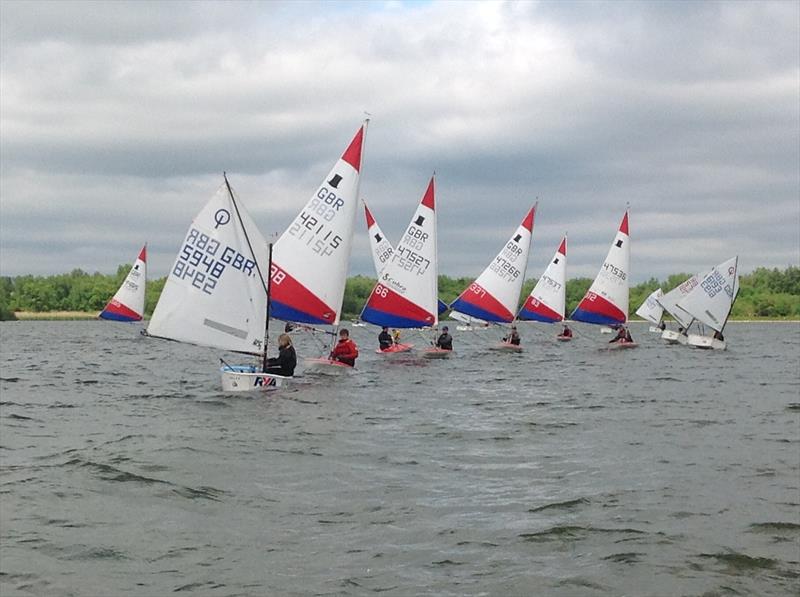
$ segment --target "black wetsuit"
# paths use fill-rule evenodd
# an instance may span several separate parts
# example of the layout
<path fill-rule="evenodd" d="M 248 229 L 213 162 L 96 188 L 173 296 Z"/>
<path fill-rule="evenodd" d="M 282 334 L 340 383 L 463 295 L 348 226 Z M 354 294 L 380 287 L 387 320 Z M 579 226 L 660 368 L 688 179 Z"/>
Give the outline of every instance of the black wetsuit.
<path fill-rule="evenodd" d="M 275 358 L 268 358 L 267 363 L 266 372 L 289 377 L 293 376 L 296 365 L 296 352 L 292 345 L 279 348 L 279 355 Z"/>
<path fill-rule="evenodd" d="M 391 347 L 394 343 L 391 335 L 386 331 L 382 331 L 378 337 L 380 348 L 380 350 L 385 350 Z"/>
<path fill-rule="evenodd" d="M 451 335 L 447 332 L 443 332 L 437 339 L 436 346 L 442 349 L 448 350 L 452 350 L 452 344 L 453 340 Z"/>

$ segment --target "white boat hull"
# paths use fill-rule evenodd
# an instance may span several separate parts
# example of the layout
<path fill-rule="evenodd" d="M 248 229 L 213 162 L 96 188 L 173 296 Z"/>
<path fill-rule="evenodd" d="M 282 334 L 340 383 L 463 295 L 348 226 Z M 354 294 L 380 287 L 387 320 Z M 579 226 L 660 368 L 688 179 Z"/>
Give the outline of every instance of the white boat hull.
<path fill-rule="evenodd" d="M 670 344 L 685 344 L 685 335 L 673 330 L 664 330 L 661 334 L 661 339 Z"/>
<path fill-rule="evenodd" d="M 603 326 L 605 327 L 600 327 L 600 333 L 603 334 L 610 334 L 614 331 L 610 328 L 608 327 Z"/>
<path fill-rule="evenodd" d="M 726 350 L 726 345 L 725 341 L 718 340 L 712 337 L 695 334 L 690 334 L 687 339 L 686 344 L 696 348 L 703 349 Z"/>
<path fill-rule="evenodd" d="M 649 330 L 647 330 L 651 333 L 654 333 L 661 334 L 662 332 L 661 328 L 660 328 L 656 326 L 649 326 Z"/>
<path fill-rule="evenodd" d="M 436 359 L 449 358 L 453 352 L 453 350 L 447 350 L 434 347 L 430 347 L 432 348 L 427 348 L 422 351 L 422 357 L 429 359 Z"/>
<path fill-rule="evenodd" d="M 252 366 L 243 365 L 241 366 L 234 365 L 232 366 L 224 366 L 220 369 L 223 391 L 230 392 L 263 391 L 275 390 L 285 385 L 292 378 L 258 371 Z"/>
<path fill-rule="evenodd" d="M 326 358 L 309 358 L 304 360 L 305 367 L 304 371 L 311 374 L 330 375 L 338 376 L 347 374 L 355 368 L 342 362 Z"/>

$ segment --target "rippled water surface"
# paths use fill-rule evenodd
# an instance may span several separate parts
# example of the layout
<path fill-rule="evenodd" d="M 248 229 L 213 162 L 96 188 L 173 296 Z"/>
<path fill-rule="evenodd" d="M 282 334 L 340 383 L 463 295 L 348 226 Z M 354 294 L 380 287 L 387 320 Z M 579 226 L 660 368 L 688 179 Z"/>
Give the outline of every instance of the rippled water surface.
<path fill-rule="evenodd" d="M 290 389 L 269 395 L 225 395 L 219 390 L 218 357 L 216 351 L 139 337 L 138 327 L 105 322 L 13 322 L 0 324 L 0 595 L 163 595 L 174 592 L 202 595 L 611 595 L 797 595 L 800 588 L 800 327 L 796 324 L 731 324 L 726 331 L 729 351 L 712 353 L 664 345 L 642 325 L 631 326 L 641 348 L 614 352 L 599 350 L 609 337 L 586 325 L 572 344 L 556 344 L 540 326 L 521 325 L 525 352 L 501 355 L 485 350 L 498 336 L 492 331 L 455 333 L 457 355 L 445 361 L 387 360 L 373 353 L 375 328 L 353 330 L 362 351 L 356 372 L 340 379 L 300 376 Z M 318 356 L 317 339 L 301 334 L 295 340 L 301 356 Z"/>

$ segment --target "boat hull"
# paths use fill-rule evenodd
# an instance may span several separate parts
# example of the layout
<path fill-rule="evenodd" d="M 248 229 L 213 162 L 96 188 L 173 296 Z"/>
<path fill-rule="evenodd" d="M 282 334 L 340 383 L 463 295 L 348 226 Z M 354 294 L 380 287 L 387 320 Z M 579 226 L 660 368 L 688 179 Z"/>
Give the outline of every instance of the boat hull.
<path fill-rule="evenodd" d="M 523 349 L 521 345 L 516 345 L 506 342 L 500 342 L 490 347 L 491 350 L 506 352 L 521 352 Z"/>
<path fill-rule="evenodd" d="M 681 338 L 685 336 L 676 331 L 672 330 L 664 330 L 661 334 L 661 339 L 670 344 L 677 344 L 682 343 Z"/>
<path fill-rule="evenodd" d="M 600 327 L 600 333 L 603 334 L 610 334 L 614 331 L 609 327 L 603 326 L 604 327 Z"/>
<path fill-rule="evenodd" d="M 338 376 L 347 374 L 355 368 L 342 362 L 326 358 L 309 358 L 304 360 L 305 367 L 304 371 L 311 374 L 330 375 Z"/>
<path fill-rule="evenodd" d="M 638 347 L 638 345 L 636 342 L 626 341 L 617 342 L 609 343 L 607 347 L 604 348 L 607 350 L 619 350 L 630 349 Z"/>
<path fill-rule="evenodd" d="M 375 353 L 389 356 L 389 355 L 408 352 L 413 348 L 414 344 L 393 344 L 392 346 L 384 350 L 376 349 Z"/>
<path fill-rule="evenodd" d="M 423 350 L 421 354 L 423 358 L 432 359 L 438 359 L 449 358 L 453 352 L 453 350 L 448 350 L 435 347 L 431 347 Z"/>
<path fill-rule="evenodd" d="M 572 341 L 573 337 L 571 336 L 570 336 L 559 335 L 555 336 L 555 339 L 560 342 L 567 342 Z"/>
<path fill-rule="evenodd" d="M 661 334 L 662 332 L 661 328 L 660 328 L 656 326 L 649 326 L 649 328 L 648 330 L 650 333 Z"/>
<path fill-rule="evenodd" d="M 269 391 L 275 390 L 284 386 L 292 378 L 258 371 L 254 366 L 239 365 L 226 366 L 220 369 L 223 392 Z"/>
<path fill-rule="evenodd" d="M 695 348 L 703 349 L 726 350 L 726 345 L 725 341 L 721 341 L 709 336 L 705 336 L 697 334 L 690 334 L 687 339 L 686 344 Z"/>

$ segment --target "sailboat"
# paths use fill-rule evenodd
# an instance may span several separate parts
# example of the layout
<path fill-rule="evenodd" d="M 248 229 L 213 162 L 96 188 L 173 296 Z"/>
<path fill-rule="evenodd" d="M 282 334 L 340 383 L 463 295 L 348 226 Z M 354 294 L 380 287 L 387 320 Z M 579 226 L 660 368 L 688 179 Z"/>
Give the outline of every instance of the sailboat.
<path fill-rule="evenodd" d="M 648 295 L 644 302 L 639 306 L 635 313 L 652 324 L 649 328 L 650 333 L 662 333 L 660 326 L 664 310 L 657 300 L 663 296 L 662 288 L 658 288 Z"/>
<path fill-rule="evenodd" d="M 376 273 L 379 279 L 385 266 L 390 260 L 394 252 L 394 248 L 388 240 L 364 201 L 365 216 L 367 224 L 370 246 Z M 392 345 L 385 349 L 376 349 L 376 353 L 381 354 L 388 355 L 406 352 L 410 351 L 414 345 L 409 343 L 394 342 Z"/>
<path fill-rule="evenodd" d="M 362 311 L 361 319 L 376 325 L 397 328 L 434 328 L 438 323 L 438 297 L 435 196 L 435 176 L 433 176 L 401 240 L 385 265 Z M 437 349 L 428 349 L 423 353 L 437 356 L 442 352 Z"/>
<path fill-rule="evenodd" d="M 550 323 L 557 323 L 564 320 L 566 300 L 566 274 L 567 236 L 565 235 L 562 239 L 552 259 L 523 305 L 518 315 L 518 319 Z M 563 341 L 570 341 L 572 336 L 558 335 L 557 339 Z"/>
<path fill-rule="evenodd" d="M 223 185 L 192 221 L 166 282 L 146 331 L 148 336 L 258 356 L 261 366 L 225 364 L 221 370 L 223 391 L 267 390 L 279 387 L 289 378 L 264 372 L 267 354 L 269 312 L 267 276 L 270 259 L 270 249 L 242 203 L 238 201 L 225 175 Z"/>
<path fill-rule="evenodd" d="M 700 274 L 695 274 L 665 294 L 661 297 L 657 299 L 658 303 L 670 314 L 680 327 L 679 331 L 667 329 L 663 330 L 660 338 L 670 344 L 685 344 L 688 338 L 687 331 L 696 319 L 693 316 L 685 311 L 679 306 L 679 302 L 700 284 L 700 280 L 702 280 L 708 272 Z"/>
<path fill-rule="evenodd" d="M 141 321 L 144 315 L 146 286 L 146 243 L 142 248 L 134 264 L 122 284 L 113 297 L 99 314 L 99 318 L 116 321 L 129 322 Z"/>
<path fill-rule="evenodd" d="M 344 152 L 301 211 L 275 244 L 273 261 L 270 269 L 272 314 L 276 319 L 307 324 L 332 326 L 335 330 L 327 332 L 336 341 L 336 330 L 339 325 L 357 211 L 362 154 L 368 119 L 358 130 Z M 305 360 L 306 371 L 338 374 L 353 367 L 324 357 Z"/>
<path fill-rule="evenodd" d="M 678 303 L 679 307 L 716 332 L 712 337 L 698 334 L 689 334 L 686 344 L 697 348 L 725 350 L 727 345 L 722 336 L 723 331 L 731 312 L 739 291 L 739 279 L 737 271 L 738 263 L 738 255 L 716 266 L 705 276 L 695 288 Z"/>
<path fill-rule="evenodd" d="M 606 258 L 595 279 L 584 297 L 573 312 L 571 320 L 600 325 L 622 325 L 627 324 L 629 301 L 630 251 L 629 226 L 629 214 L 626 210 Z M 609 349 L 637 347 L 635 342 L 620 341 L 608 344 Z"/>
<path fill-rule="evenodd" d="M 527 265 L 537 204 L 531 208 L 501 250 L 480 275 L 466 290 L 462 292 L 450 306 L 454 314 L 462 314 L 485 322 L 504 323 L 511 323 L 515 318 Z M 520 346 L 505 342 L 495 348 L 514 350 L 521 350 Z"/>

